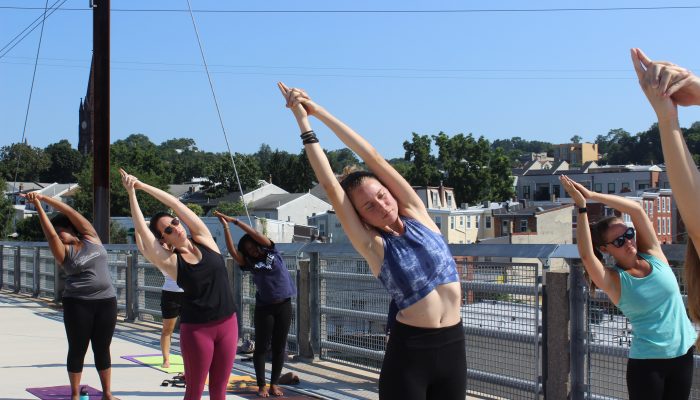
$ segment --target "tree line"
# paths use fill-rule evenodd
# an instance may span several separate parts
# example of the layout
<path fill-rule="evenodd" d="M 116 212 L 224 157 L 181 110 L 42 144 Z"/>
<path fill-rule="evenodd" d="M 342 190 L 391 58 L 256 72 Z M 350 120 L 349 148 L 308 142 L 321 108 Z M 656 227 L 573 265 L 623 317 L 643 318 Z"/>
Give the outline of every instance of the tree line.
<path fill-rule="evenodd" d="M 231 157 L 235 163 L 244 193 L 257 188 L 262 180 L 270 182 L 290 192 L 306 192 L 315 184 L 313 172 L 303 150 L 292 153 L 262 144 L 256 153 L 249 154 L 235 153 L 231 155 L 200 150 L 192 138 L 174 138 L 155 145 L 145 134 L 134 134 L 111 144 L 110 168 L 111 172 L 110 215 L 129 215 L 128 200 L 120 182 L 118 168 L 122 167 L 145 182 L 166 190 L 168 185 L 189 183 L 194 177 L 204 178 L 204 193 L 213 199 L 238 190 Z M 511 170 L 522 156 L 533 152 L 553 154 L 554 145 L 548 142 L 515 137 L 490 141 L 481 136 L 477 137 L 470 133 L 450 136 L 442 132 L 432 135 L 413 133 L 410 139 L 403 142 L 404 157 L 388 160 L 413 186 L 437 186 L 441 184 L 454 188 L 457 203 L 475 204 L 485 200 L 501 201 L 513 197 Z M 0 147 L 0 183 L 19 181 L 68 183 L 77 182 L 81 188 L 74 198 L 74 207 L 89 218 L 92 214 L 92 159 L 83 155 L 65 139 L 41 149 L 22 142 Z M 634 135 L 622 129 L 613 129 L 604 135 L 598 135 L 595 141 L 599 146 L 600 164 L 638 164 L 661 163 L 663 159 L 657 124 Z M 353 152 L 346 148 L 326 152 L 333 169 L 339 175 L 347 165 L 363 165 Z M 691 152 L 700 163 L 700 121 L 682 130 Z M 0 230 L 5 236 L 11 228 L 12 206 L 4 196 L 0 201 Z M 148 195 L 139 199 L 146 215 L 160 210 L 161 206 Z M 226 211 L 236 213 L 240 205 L 231 204 Z M 576 134 L 572 140 L 578 141 L 582 138 Z M 204 212 L 193 205 L 196 213 Z"/>

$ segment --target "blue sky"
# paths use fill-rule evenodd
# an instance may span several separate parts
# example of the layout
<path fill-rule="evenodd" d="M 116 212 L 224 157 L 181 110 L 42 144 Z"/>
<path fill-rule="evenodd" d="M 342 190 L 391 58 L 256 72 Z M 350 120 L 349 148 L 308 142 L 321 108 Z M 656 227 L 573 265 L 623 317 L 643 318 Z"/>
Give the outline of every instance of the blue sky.
<path fill-rule="evenodd" d="M 647 129 L 656 119 L 639 88 L 629 60 L 629 47 L 642 47 L 652 59 L 665 59 L 700 71 L 697 30 L 700 8 L 667 10 L 402 13 L 195 13 L 196 20 L 233 152 L 254 153 L 262 143 L 295 153 L 301 149 L 298 130 L 275 85 L 277 80 L 306 89 L 313 98 L 369 139 L 386 158 L 403 156 L 402 142 L 412 134 L 475 133 L 491 140 L 516 136 L 559 143 L 577 134 L 590 141 L 616 127 L 635 133 Z M 176 137 L 194 137 L 200 150 L 224 151 L 225 144 L 188 12 L 150 12 L 116 11 L 112 12 L 112 142 L 137 132 L 148 135 L 155 144 Z M 30 145 L 42 147 L 66 138 L 77 147 L 79 100 L 85 95 L 92 44 L 92 15 L 90 11 L 59 11 L 47 18 L 26 135 Z M 295 1 L 235 2 L 191 0 L 194 10 L 456 10 L 700 6 L 696 3 L 669 1 L 415 1 Z M 21 139 L 39 33 L 37 29 L 0 60 L 0 93 L 1 147 Z M 4 45 L 41 14 L 41 10 L 22 10 L 2 7 L 44 7 L 45 0 L 0 0 L 0 47 Z M 188 9 L 186 0 L 112 0 L 113 9 Z M 323 145 L 332 150 L 342 146 L 329 131 L 314 123 Z M 682 126 L 700 120 L 700 108 L 681 110 Z M 67 0 L 63 8 L 86 8 L 88 0 Z"/>

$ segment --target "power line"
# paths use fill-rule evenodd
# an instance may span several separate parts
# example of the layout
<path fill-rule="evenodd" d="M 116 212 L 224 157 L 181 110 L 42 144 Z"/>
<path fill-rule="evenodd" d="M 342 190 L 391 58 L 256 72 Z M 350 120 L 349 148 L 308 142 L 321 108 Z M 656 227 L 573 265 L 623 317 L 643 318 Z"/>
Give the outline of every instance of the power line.
<path fill-rule="evenodd" d="M 42 26 L 43 31 L 43 25 L 45 20 L 63 5 L 68 0 L 63 0 L 59 5 L 54 8 L 51 8 L 47 15 L 48 8 L 46 8 L 43 14 L 38 18 L 33 21 L 30 25 L 8 42 L 0 51 L 0 60 L 6 55 L 16 46 L 24 40 L 30 33 L 34 31 L 37 27 Z M 50 7 L 54 7 L 59 0 L 58 0 Z M 17 39 L 25 31 L 24 35 Z M 36 22 L 40 20 L 40 22 Z M 8 48 L 6 47 L 11 46 Z"/>
<path fill-rule="evenodd" d="M 355 10 L 226 10 L 204 9 L 190 10 L 194 13 L 217 13 L 240 14 L 302 14 L 306 13 L 313 14 L 457 14 L 480 13 L 541 13 L 564 12 L 602 12 L 635 11 L 678 10 L 687 10 L 700 9 L 700 5 L 696 6 L 661 6 L 639 7 L 594 7 L 572 8 L 545 8 L 523 9 L 451 9 L 421 10 L 397 9 L 393 10 L 385 9 L 369 10 L 365 9 Z M 112 8 L 111 12 L 149 12 L 188 13 L 188 9 L 140 9 Z M 0 9 L 15 10 L 36 10 L 40 7 L 4 6 L 0 6 Z M 91 11 L 89 7 L 83 8 L 62 8 L 62 11 Z"/>

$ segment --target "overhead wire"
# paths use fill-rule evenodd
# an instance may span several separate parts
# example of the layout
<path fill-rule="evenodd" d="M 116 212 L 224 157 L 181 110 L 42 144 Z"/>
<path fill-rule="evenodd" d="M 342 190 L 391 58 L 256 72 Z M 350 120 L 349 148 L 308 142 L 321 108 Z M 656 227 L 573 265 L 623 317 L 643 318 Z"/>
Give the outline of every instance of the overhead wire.
<path fill-rule="evenodd" d="M 236 165 L 231 149 L 223 120 L 209 69 L 207 63 L 200 37 L 195 18 L 191 8 L 190 0 L 187 0 L 188 7 L 190 11 L 190 15 L 202 60 L 208 80 L 221 128 L 233 168 L 235 176 L 241 196 L 241 201 L 243 204 L 248 221 L 252 223 L 246 203 L 244 200 L 244 195 Z"/>
<path fill-rule="evenodd" d="M 42 21 L 41 19 L 41 29 L 35 59 L 35 63 L 30 87 L 27 105 L 25 115 L 22 133 L 22 137 L 20 141 L 20 146 L 25 142 L 26 136 L 26 130 L 28 121 L 36 75 L 40 51 L 42 42 L 45 23 L 47 15 L 49 0 L 46 0 Z M 21 151 L 17 151 L 17 161 L 12 190 L 13 196 L 15 192 L 21 158 Z M 13 218 L 13 231 L 15 228 L 15 218 Z M 11 209 L 10 212 L 15 211 Z"/>
<path fill-rule="evenodd" d="M 47 18 L 60 8 L 68 0 L 57 0 L 51 7 L 51 11 L 47 14 L 46 11 L 39 17 L 28 25 L 26 28 L 14 37 L 4 46 L 0 50 L 0 60 L 5 56 L 20 43 L 31 33 L 39 26 L 41 25 L 43 31 L 44 22 Z M 62 2 L 56 6 L 56 4 L 60 1 Z M 48 0 L 46 10 L 48 10 Z M 38 22 L 40 18 L 41 19 L 40 23 Z M 17 39 L 22 34 L 21 38 Z"/>

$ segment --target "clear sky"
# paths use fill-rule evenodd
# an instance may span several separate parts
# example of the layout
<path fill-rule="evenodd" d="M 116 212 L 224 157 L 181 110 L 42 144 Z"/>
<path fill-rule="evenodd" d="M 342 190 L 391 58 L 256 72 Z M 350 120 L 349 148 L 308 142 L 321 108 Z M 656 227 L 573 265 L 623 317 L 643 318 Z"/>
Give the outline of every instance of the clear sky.
<path fill-rule="evenodd" d="M 402 142 L 414 133 L 475 133 L 491 140 L 515 136 L 560 143 L 577 134 L 590 141 L 616 127 L 635 133 L 647 129 L 656 120 L 637 83 L 629 58 L 629 47 L 641 47 L 653 59 L 666 59 L 700 71 L 697 24 L 700 8 L 592 11 L 588 10 L 542 11 L 550 8 L 700 7 L 700 3 L 673 1 L 413 1 L 254 1 L 242 2 L 191 0 L 193 9 L 220 11 L 194 13 L 233 152 L 252 153 L 263 143 L 295 153 L 301 149 L 297 128 L 274 83 L 279 80 L 305 89 L 317 101 L 368 138 L 386 158 L 403 156 Z M 170 138 L 191 137 L 203 151 L 225 151 L 225 144 L 206 77 L 189 13 L 162 10 L 187 10 L 187 0 L 112 0 L 112 141 L 141 132 L 157 144 Z M 92 14 L 87 8 L 88 0 L 69 0 L 61 7 L 80 10 L 59 10 L 47 18 L 26 133 L 30 145 L 42 147 L 65 138 L 77 147 L 79 100 L 85 95 L 92 47 Z M 38 28 L 0 59 L 0 146 L 21 140 L 39 35 Z M 4 46 L 43 12 L 17 8 L 44 7 L 46 0 L 0 0 L 0 46 Z M 331 150 L 342 147 L 329 131 L 314 123 L 322 144 Z M 682 126 L 700 120 L 700 108 L 681 110 Z M 452 12 L 366 12 L 402 10 Z M 286 12 L 220 12 L 225 10 Z M 364 12 L 307 12 L 335 10 Z"/>

